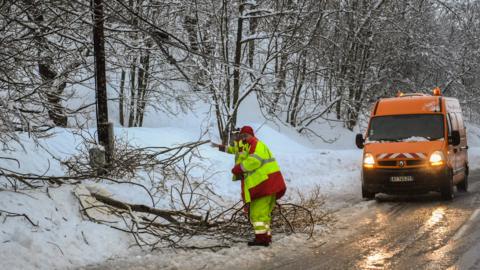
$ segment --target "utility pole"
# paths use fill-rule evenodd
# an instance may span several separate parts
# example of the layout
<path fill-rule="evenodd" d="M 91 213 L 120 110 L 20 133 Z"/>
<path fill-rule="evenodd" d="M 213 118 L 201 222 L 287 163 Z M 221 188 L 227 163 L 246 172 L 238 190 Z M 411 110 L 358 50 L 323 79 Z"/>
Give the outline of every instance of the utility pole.
<path fill-rule="evenodd" d="M 113 124 L 108 122 L 107 92 L 106 91 L 106 79 L 104 35 L 104 21 L 103 0 L 93 0 L 94 17 L 93 18 L 94 23 L 93 28 L 94 58 L 95 56 L 95 71 L 96 93 L 97 128 L 98 140 L 105 150 L 105 159 L 107 168 L 111 164 L 114 146 L 113 133 Z"/>

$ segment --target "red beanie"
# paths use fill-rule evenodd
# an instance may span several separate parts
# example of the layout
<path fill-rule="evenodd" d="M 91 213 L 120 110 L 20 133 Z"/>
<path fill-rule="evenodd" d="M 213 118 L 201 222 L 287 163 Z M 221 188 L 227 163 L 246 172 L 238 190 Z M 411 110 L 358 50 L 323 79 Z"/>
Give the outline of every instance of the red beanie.
<path fill-rule="evenodd" d="M 252 128 L 253 127 L 247 126 L 243 126 L 240 131 L 240 134 L 251 134 L 249 135 L 254 136 L 254 132 Z"/>

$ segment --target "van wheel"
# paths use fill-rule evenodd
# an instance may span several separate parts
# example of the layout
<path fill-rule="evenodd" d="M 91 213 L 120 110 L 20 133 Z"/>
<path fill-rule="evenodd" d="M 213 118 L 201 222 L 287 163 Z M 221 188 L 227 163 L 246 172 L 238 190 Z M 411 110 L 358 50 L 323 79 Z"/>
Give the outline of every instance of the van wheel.
<path fill-rule="evenodd" d="M 467 192 L 468 188 L 468 168 L 466 168 L 465 171 L 465 175 L 463 180 L 458 185 L 457 183 L 457 188 L 458 190 L 463 192 Z"/>
<path fill-rule="evenodd" d="M 367 190 L 363 187 L 362 188 L 362 198 L 369 200 L 374 199 L 375 197 L 375 193 L 373 192 L 371 192 Z"/>
<path fill-rule="evenodd" d="M 453 178 L 453 174 L 450 172 L 449 171 L 448 178 L 448 182 L 445 186 L 441 188 L 441 196 L 443 200 L 452 200 L 454 196 L 454 191 Z"/>

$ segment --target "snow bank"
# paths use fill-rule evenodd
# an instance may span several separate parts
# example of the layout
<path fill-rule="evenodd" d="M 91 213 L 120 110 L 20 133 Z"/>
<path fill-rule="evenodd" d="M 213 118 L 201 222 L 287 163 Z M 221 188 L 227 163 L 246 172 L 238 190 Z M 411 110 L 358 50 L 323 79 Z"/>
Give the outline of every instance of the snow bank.
<path fill-rule="evenodd" d="M 23 217 L 10 217 L 0 216 L 2 223 L 0 231 L 0 259 L 2 263 L 2 269 L 61 269 L 77 265 L 82 265 L 106 260 L 113 254 L 126 254 L 130 240 L 129 236 L 119 231 L 84 220 L 80 216 L 78 203 L 71 193 L 71 187 L 66 186 L 56 189 L 50 189 L 48 194 L 35 191 L 31 191 L 19 193 L 1 191 L 0 209 L 21 214 L 26 214 L 36 226 L 32 225 Z"/>
<path fill-rule="evenodd" d="M 466 123 L 467 131 L 467 137 L 469 148 L 468 152 L 470 168 L 471 170 L 480 169 L 480 126 L 474 125 L 475 124 Z"/>
<path fill-rule="evenodd" d="M 57 269 L 106 260 L 112 254 L 125 254 L 130 240 L 129 236 L 105 226 L 100 226 L 87 220 L 83 220 L 79 211 L 80 207 L 77 200 L 72 193 L 72 186 L 65 185 L 59 188 L 53 188 L 49 189 L 20 191 L 16 193 L 0 189 L 0 210 L 27 215 L 35 225 L 31 224 L 24 216 L 8 217 L 5 213 L 1 213 L 0 238 L 0 259 L 2 263 L 2 269 Z M 0 160 L 0 167 L 26 173 L 35 173 L 56 176 L 65 174 L 59 162 L 77 152 L 82 145 L 81 138 L 73 135 L 68 129 L 57 129 L 53 137 L 39 140 L 39 146 L 25 134 L 20 135 L 20 144 L 12 145 L 16 151 L 3 152 L 1 156 L 18 159 L 19 163 L 11 160 Z M 7 182 L 0 182 L 1 186 Z"/>
<path fill-rule="evenodd" d="M 468 144 L 471 146 L 476 147 L 480 147 L 480 126 L 479 126 L 472 124 L 466 123 L 467 132 Z"/>
<path fill-rule="evenodd" d="M 132 242 L 129 236 L 106 226 L 83 220 L 79 212 L 80 206 L 72 192 L 73 186 L 64 186 L 56 189 L 51 188 L 48 193 L 36 191 L 25 191 L 21 193 L 2 191 L 0 198 L 0 209 L 11 212 L 28 215 L 37 226 L 32 225 L 23 217 L 0 217 L 5 220 L 0 229 L 0 259 L 6 269 L 47 269 L 64 268 L 89 264 L 103 261 L 112 256 L 121 256 L 133 251 L 127 248 Z M 257 136 L 268 144 L 280 164 L 290 189 L 296 188 L 306 190 L 315 185 L 319 185 L 324 194 L 331 197 L 357 193 L 359 186 L 359 173 L 358 166 L 361 152 L 357 150 L 344 150 L 338 151 L 312 149 L 268 126 L 264 125 L 258 131 Z M 53 137 L 39 140 L 40 146 L 36 146 L 35 142 L 30 138 L 23 136 L 21 141 L 26 152 L 19 145 L 16 152 L 7 152 L 2 155 L 18 159 L 20 163 L 20 169 L 15 161 L 0 160 L 2 167 L 33 173 L 47 173 L 47 175 L 62 175 L 64 171 L 59 162 L 77 152 L 82 146 L 80 137 L 73 135 L 70 130 L 58 129 Z M 240 200 L 240 183 L 231 181 L 230 170 L 233 166 L 233 157 L 203 144 L 199 150 L 202 157 L 202 165 L 211 176 L 210 181 L 215 191 L 227 202 Z M 149 128 L 115 129 L 115 135 L 141 147 L 152 146 L 170 146 L 200 139 L 198 132 L 175 127 Z M 118 199 L 134 203 L 149 204 L 149 198 L 141 188 L 134 188 L 130 185 L 112 185 L 104 183 L 100 184 Z M 136 181 L 144 184 L 149 180 L 139 177 Z M 169 207 L 166 202 L 160 206 Z"/>
<path fill-rule="evenodd" d="M 480 169 L 480 147 L 471 147 L 468 151 L 470 169 L 472 170 L 476 170 Z"/>

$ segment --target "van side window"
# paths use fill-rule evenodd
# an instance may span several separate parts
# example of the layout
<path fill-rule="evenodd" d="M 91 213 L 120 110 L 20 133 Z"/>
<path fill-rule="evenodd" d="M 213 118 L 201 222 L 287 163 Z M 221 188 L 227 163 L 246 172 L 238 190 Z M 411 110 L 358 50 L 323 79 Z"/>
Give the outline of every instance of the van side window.
<path fill-rule="evenodd" d="M 458 124 L 459 130 L 463 131 L 465 128 L 465 127 L 462 115 L 460 114 L 462 113 L 456 113 L 456 116 Z"/>
<path fill-rule="evenodd" d="M 452 131 L 454 130 L 458 131 L 459 130 L 458 121 L 456 116 L 455 113 L 449 113 L 449 114 L 451 121 L 451 127 Z"/>
<path fill-rule="evenodd" d="M 447 133 L 449 137 L 452 135 L 452 127 L 451 123 L 450 114 L 445 115 L 447 116 L 447 126 L 448 128 Z"/>

